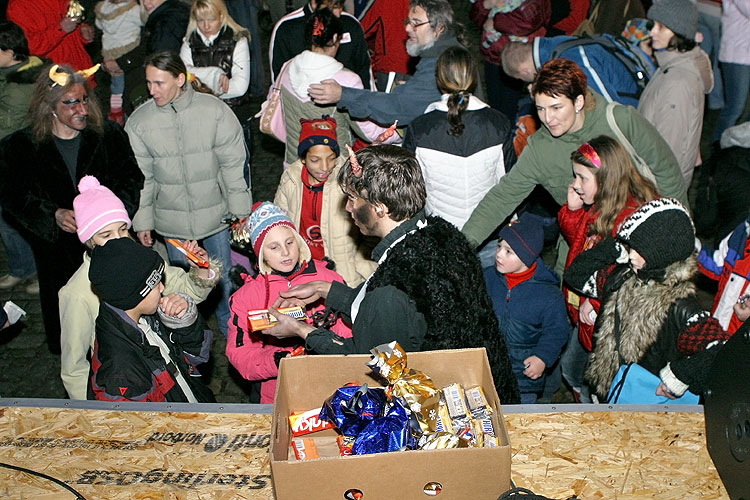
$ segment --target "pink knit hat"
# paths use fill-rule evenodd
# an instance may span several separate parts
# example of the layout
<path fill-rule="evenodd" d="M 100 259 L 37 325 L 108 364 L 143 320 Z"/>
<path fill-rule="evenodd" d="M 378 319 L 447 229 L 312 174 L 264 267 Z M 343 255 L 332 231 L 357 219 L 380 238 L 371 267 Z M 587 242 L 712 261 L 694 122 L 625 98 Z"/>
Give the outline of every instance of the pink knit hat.
<path fill-rule="evenodd" d="M 80 181 L 78 187 L 80 194 L 73 200 L 73 207 L 79 240 L 84 243 L 104 227 L 114 222 L 125 222 L 130 229 L 132 223 L 122 202 L 110 189 L 101 185 L 97 178 L 93 176 L 84 176 Z"/>

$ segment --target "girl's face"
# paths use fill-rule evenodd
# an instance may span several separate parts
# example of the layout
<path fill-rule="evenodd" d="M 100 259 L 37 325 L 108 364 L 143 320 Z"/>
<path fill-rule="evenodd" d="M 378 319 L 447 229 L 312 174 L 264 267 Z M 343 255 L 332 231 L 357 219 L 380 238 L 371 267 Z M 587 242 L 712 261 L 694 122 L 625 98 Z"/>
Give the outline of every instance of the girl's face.
<path fill-rule="evenodd" d="M 521 260 L 506 241 L 499 240 L 495 258 L 497 271 L 503 274 L 523 272 L 529 269 Z"/>
<path fill-rule="evenodd" d="M 217 34 L 221 27 L 224 18 L 219 14 L 212 10 L 208 10 L 204 12 L 196 15 L 196 23 L 199 30 L 204 37 L 209 38 Z"/>
<path fill-rule="evenodd" d="M 272 269 L 278 272 L 287 273 L 292 271 L 299 262 L 300 253 L 296 238 L 292 229 L 287 226 L 276 226 L 269 230 L 265 237 L 263 244 L 263 257 L 266 264 Z"/>
<path fill-rule="evenodd" d="M 634 249 L 630 248 L 628 255 L 632 268 L 636 271 L 642 270 L 646 263 L 644 258 Z"/>
<path fill-rule="evenodd" d="M 169 71 L 161 70 L 151 65 L 147 65 L 145 70 L 146 76 L 147 87 L 157 106 L 161 107 L 166 105 L 180 95 L 182 87 L 185 82 L 185 74 L 180 74 L 176 78 Z"/>
<path fill-rule="evenodd" d="M 311 184 L 317 184 L 326 181 L 336 164 L 336 154 L 329 146 L 323 145 L 314 145 L 308 149 L 302 162 L 306 166 L 308 174 L 308 182 Z"/>
<path fill-rule="evenodd" d="M 105 226 L 94 234 L 89 241 L 93 243 L 93 246 L 101 246 L 108 241 L 113 239 L 117 239 L 129 236 L 128 231 L 127 224 L 121 221 L 117 221 Z"/>
<path fill-rule="evenodd" d="M 142 4 L 146 12 L 149 14 L 164 2 L 166 0 L 142 0 Z"/>
<path fill-rule="evenodd" d="M 552 97 L 541 93 L 534 96 L 536 109 L 540 120 L 545 126 L 553 137 L 559 137 L 569 132 L 576 132 L 582 128 L 584 121 L 584 114 L 583 110 L 584 102 L 584 97 L 580 94 L 574 101 L 564 96 L 558 96 Z"/>
<path fill-rule="evenodd" d="M 662 24 L 654 20 L 654 25 L 650 32 L 651 37 L 652 41 L 652 46 L 653 50 L 665 49 L 668 45 L 674 35 L 674 32 Z"/>
<path fill-rule="evenodd" d="M 595 174 L 587 167 L 573 161 L 573 171 L 574 177 L 573 188 L 580 197 L 584 204 L 589 205 L 593 204 L 595 196 L 598 190 L 597 180 Z"/>

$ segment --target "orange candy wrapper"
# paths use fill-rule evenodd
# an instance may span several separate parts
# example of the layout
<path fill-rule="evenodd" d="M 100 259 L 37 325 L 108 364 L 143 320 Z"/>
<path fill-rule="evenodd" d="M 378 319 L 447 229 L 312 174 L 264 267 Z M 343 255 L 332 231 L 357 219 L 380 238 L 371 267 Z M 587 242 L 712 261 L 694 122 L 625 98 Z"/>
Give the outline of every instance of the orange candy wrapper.
<path fill-rule="evenodd" d="M 275 317 L 272 316 L 267 309 L 248 310 L 248 324 L 253 332 L 261 331 L 272 327 L 278 322 Z M 306 320 L 307 316 L 304 310 L 301 306 L 293 306 L 295 307 L 283 308 L 278 308 L 279 312 L 298 320 Z"/>
<path fill-rule="evenodd" d="M 327 421 L 318 419 L 318 415 L 320 414 L 321 408 L 314 409 L 299 413 L 294 413 L 288 417 L 288 419 L 291 431 L 293 437 L 297 437 L 321 430 L 333 428 L 333 424 Z"/>

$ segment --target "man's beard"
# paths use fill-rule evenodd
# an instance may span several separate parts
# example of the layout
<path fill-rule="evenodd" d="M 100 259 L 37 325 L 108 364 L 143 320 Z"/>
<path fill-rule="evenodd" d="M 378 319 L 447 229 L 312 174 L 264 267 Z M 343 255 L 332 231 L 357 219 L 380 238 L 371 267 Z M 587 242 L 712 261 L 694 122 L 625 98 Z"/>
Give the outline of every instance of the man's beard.
<path fill-rule="evenodd" d="M 412 57 L 416 57 L 420 55 L 424 51 L 430 48 L 435 45 L 436 38 L 431 38 L 433 39 L 424 44 L 420 44 L 416 41 L 412 42 L 413 41 L 407 39 L 405 46 L 408 55 Z"/>

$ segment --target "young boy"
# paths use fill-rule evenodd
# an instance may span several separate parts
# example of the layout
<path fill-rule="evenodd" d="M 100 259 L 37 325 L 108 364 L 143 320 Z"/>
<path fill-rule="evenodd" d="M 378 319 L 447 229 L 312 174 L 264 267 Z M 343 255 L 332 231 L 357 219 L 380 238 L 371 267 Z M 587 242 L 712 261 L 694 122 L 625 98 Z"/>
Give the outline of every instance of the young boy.
<path fill-rule="evenodd" d="M 213 393 L 201 380 L 195 364 L 207 361 L 212 338 L 211 330 L 204 330 L 193 301 L 187 295 L 173 294 L 162 297 L 164 262 L 158 254 L 128 238 L 108 240 L 103 246 L 96 246 L 91 253 L 90 280 L 102 302 L 96 322 L 96 338 L 91 363 L 91 371 L 88 398 L 109 401 L 126 401 L 215 402 Z"/>
<path fill-rule="evenodd" d="M 361 244 L 361 238 L 345 208 L 345 195 L 335 180 L 344 161 L 337 140 L 335 119 L 325 116 L 315 120 L 300 119 L 301 129 L 298 148 L 298 159 L 282 175 L 273 203 L 286 211 L 312 253 L 312 257 L 319 260 L 327 257 L 335 262 L 335 269 L 351 287 L 363 282 L 376 269 L 376 264 L 366 256 L 367 246 Z"/>
<path fill-rule="evenodd" d="M 518 220 L 508 224 L 500 231 L 494 267 L 484 268 L 485 281 L 501 331 L 504 335 L 514 374 L 518 381 L 522 404 L 534 404 L 544 388 L 545 380 L 545 369 L 556 361 L 568 338 L 569 326 L 565 304 L 557 276 L 538 257 L 543 247 L 543 229 L 541 219 L 530 214 L 522 214 Z"/>
<path fill-rule="evenodd" d="M 662 380 L 655 394 L 671 398 L 682 395 L 694 383 L 704 378 L 710 367 L 707 357 L 694 355 L 727 339 L 728 335 L 698 302 L 692 278 L 696 271 L 694 252 L 695 233 L 692 221 L 684 206 L 674 198 L 662 198 L 645 203 L 625 220 L 618 231 L 616 239 L 608 237 L 591 249 L 579 254 L 570 265 L 564 275 L 566 283 L 588 296 L 600 299 L 602 303 L 594 328 L 594 346 L 586 372 L 586 379 L 601 398 L 607 395 L 614 376 L 622 364 L 637 363 Z M 681 365 L 682 370 L 673 370 L 673 364 Z"/>

